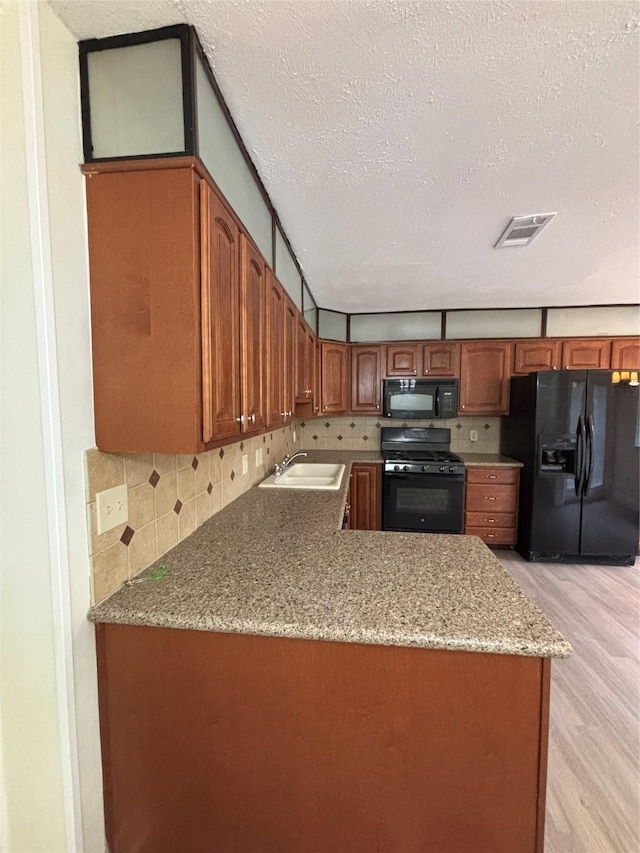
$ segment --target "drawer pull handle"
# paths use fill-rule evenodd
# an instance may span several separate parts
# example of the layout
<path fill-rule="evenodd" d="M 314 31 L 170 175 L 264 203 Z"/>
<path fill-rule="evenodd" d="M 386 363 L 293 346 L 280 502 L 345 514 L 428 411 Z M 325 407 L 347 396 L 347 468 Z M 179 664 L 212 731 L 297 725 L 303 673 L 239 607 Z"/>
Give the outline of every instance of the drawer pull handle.
<path fill-rule="evenodd" d="M 491 533 L 486 533 L 488 534 L 485 534 L 487 538 L 495 538 L 495 534 Z"/>
<path fill-rule="evenodd" d="M 493 518 L 488 518 L 490 519 L 485 519 L 486 523 L 495 523 L 495 519 Z"/>
<path fill-rule="evenodd" d="M 485 500 L 496 501 L 497 499 L 497 497 L 493 496 L 485 496 Z"/>
<path fill-rule="evenodd" d="M 497 475 L 492 474 L 490 475 L 486 475 L 486 479 L 490 479 L 494 480 L 498 479 Z"/>

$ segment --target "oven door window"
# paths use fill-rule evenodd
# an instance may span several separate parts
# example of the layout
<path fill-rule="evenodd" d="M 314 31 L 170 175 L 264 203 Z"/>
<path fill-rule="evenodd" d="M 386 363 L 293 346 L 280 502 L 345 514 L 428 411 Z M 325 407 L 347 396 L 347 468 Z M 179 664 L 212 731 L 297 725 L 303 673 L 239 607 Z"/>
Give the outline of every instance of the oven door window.
<path fill-rule="evenodd" d="M 460 478 L 417 475 L 397 476 L 391 475 L 384 478 L 384 529 L 394 530 L 461 533 L 463 525 L 463 509 L 464 479 Z"/>

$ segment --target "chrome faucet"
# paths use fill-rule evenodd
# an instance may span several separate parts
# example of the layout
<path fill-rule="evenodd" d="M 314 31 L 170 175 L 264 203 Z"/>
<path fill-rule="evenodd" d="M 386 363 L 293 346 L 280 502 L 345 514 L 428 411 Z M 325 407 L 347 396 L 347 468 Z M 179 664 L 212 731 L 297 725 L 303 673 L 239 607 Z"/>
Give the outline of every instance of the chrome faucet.
<path fill-rule="evenodd" d="M 287 469 L 293 462 L 297 458 L 302 456 L 306 457 L 309 454 L 306 452 L 298 452 L 290 456 L 286 455 L 282 462 L 276 463 L 275 468 L 275 475 L 278 479 Z"/>

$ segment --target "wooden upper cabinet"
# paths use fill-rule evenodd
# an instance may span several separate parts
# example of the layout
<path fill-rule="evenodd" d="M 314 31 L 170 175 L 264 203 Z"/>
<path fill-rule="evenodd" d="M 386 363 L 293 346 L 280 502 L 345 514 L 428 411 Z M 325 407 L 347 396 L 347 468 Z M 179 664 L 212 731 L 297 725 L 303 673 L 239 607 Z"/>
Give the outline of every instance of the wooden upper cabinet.
<path fill-rule="evenodd" d="M 421 355 L 419 373 L 424 377 L 460 377 L 460 344 L 443 342 L 425 344 L 421 345 L 419 355 Z"/>
<path fill-rule="evenodd" d="M 314 392 L 313 397 L 314 401 L 313 408 L 313 414 L 317 415 L 320 413 L 322 381 L 322 370 L 321 347 L 320 341 L 316 338 L 314 343 L 315 355 L 314 388 Z"/>
<path fill-rule="evenodd" d="M 314 407 L 320 402 L 316 394 L 316 337 L 307 325 L 306 332 L 305 357 L 305 384 L 308 391 L 308 398 Z"/>
<path fill-rule="evenodd" d="M 386 376 L 391 377 L 417 376 L 418 372 L 419 344 L 410 344 L 408 345 L 388 345 L 386 348 Z"/>
<path fill-rule="evenodd" d="M 640 370 L 640 338 L 617 339 L 612 342 L 611 359 L 611 369 L 624 370 Z"/>
<path fill-rule="evenodd" d="M 459 410 L 462 415 L 476 414 L 497 415 L 508 413 L 510 368 L 512 359 L 513 346 L 511 342 L 487 342 L 461 343 L 461 372 Z"/>
<path fill-rule="evenodd" d="M 295 403 L 306 403 L 310 400 L 309 372 L 307 364 L 308 357 L 307 350 L 307 326 L 302 315 L 298 311 L 297 324 L 297 347 L 296 370 Z"/>
<path fill-rule="evenodd" d="M 298 313 L 293 301 L 284 293 L 284 377 L 283 400 L 284 423 L 288 423 L 292 420 L 295 402 L 295 391 L 297 375 L 298 337 Z"/>
<path fill-rule="evenodd" d="M 285 409 L 284 405 L 285 383 L 285 300 L 283 288 L 272 273 L 268 270 L 267 305 L 266 362 L 266 423 L 268 427 L 282 426 L 285 421 Z"/>
<path fill-rule="evenodd" d="M 533 340 L 529 341 L 517 341 L 514 346 L 514 374 L 528 374 L 534 372 L 560 369 L 561 363 L 562 342 L 557 340 Z"/>
<path fill-rule="evenodd" d="M 347 378 L 348 345 L 344 344 L 322 341 L 321 346 L 321 414 L 335 413 L 339 414 L 347 411 L 348 401 Z"/>
<path fill-rule="evenodd" d="M 381 406 L 382 358 L 383 348 L 379 346 L 361 345 L 351 345 L 351 403 L 350 410 L 355 413 L 364 413 L 379 414 Z"/>
<path fill-rule="evenodd" d="M 266 422 L 266 401 L 265 386 L 267 279 L 265 262 L 259 252 L 245 236 L 241 234 L 241 391 L 243 420 L 242 425 L 243 433 L 264 429 Z"/>
<path fill-rule="evenodd" d="M 578 339 L 563 341 L 563 369 L 606 369 L 610 368 L 611 350 L 611 341 L 606 339 Z"/>
<path fill-rule="evenodd" d="M 240 433 L 239 333 L 239 230 L 233 218 L 205 181 L 200 181 L 202 234 L 201 241 L 202 271 L 201 291 L 203 422 L 203 439 L 205 443 L 218 439 L 235 436 Z"/>

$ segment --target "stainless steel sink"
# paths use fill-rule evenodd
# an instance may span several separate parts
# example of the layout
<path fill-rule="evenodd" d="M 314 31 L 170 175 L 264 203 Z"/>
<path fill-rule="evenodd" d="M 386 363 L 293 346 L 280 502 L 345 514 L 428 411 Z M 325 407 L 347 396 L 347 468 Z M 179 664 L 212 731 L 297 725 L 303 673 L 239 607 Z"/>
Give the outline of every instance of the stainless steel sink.
<path fill-rule="evenodd" d="M 345 464 L 307 463 L 301 463 L 293 465 L 278 477 L 274 473 L 258 485 L 262 488 L 272 488 L 318 490 L 339 490 L 345 468 Z"/>

